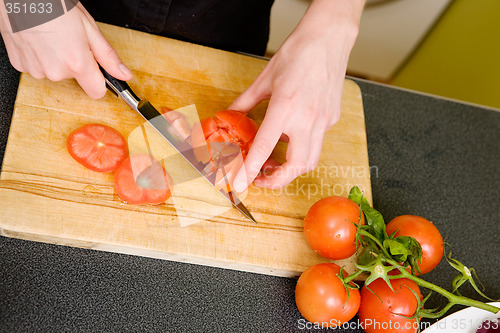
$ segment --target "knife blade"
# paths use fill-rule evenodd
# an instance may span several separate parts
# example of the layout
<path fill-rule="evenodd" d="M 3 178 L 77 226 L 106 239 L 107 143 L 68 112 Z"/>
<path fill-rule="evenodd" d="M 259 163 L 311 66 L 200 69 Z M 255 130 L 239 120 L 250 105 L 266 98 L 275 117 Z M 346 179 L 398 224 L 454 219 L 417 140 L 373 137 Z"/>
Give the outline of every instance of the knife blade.
<path fill-rule="evenodd" d="M 109 90 L 122 99 L 134 110 L 138 112 L 148 123 L 176 149 L 199 174 L 213 186 L 216 178 L 211 177 L 204 172 L 205 165 L 196 158 L 193 147 L 188 143 L 176 136 L 171 124 L 165 118 L 161 113 L 157 111 L 151 103 L 144 99 L 139 98 L 125 81 L 117 79 L 108 73 L 100 66 L 99 67 L 106 81 L 106 85 Z M 258 223 L 235 193 L 230 190 L 226 192 L 223 188 L 218 191 L 239 211 L 246 217 L 255 223 Z M 223 174 L 227 184 L 227 180 L 224 169 L 222 168 Z"/>

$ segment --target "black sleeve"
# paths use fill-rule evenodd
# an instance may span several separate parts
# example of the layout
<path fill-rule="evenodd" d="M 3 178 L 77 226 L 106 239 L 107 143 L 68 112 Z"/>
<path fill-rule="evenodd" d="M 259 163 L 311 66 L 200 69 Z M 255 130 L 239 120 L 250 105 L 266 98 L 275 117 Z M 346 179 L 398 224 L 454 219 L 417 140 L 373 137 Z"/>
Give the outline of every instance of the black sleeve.
<path fill-rule="evenodd" d="M 80 0 L 84 6 L 97 21 L 104 22 L 199 44 L 230 51 L 240 51 L 260 55 L 265 53 L 269 36 L 270 10 L 274 0 L 134 0 Z"/>

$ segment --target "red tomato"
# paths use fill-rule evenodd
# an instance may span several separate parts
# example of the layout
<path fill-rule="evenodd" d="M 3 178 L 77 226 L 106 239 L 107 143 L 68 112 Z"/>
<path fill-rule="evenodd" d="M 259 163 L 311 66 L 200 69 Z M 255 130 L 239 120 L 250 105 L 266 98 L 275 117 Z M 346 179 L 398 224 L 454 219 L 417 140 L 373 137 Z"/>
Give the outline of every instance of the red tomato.
<path fill-rule="evenodd" d="M 413 333 L 418 331 L 418 325 L 415 319 L 407 319 L 402 316 L 406 316 L 410 317 L 414 315 L 418 306 L 418 301 L 411 291 L 410 288 L 422 299 L 419 287 L 415 282 L 404 278 L 391 280 L 391 284 L 395 292 L 393 292 L 384 280 L 380 278 L 372 282 L 368 286 L 372 291 L 368 290 L 364 285 L 361 290 L 361 304 L 358 312 L 358 316 L 363 328 L 366 333 Z"/>
<path fill-rule="evenodd" d="M 423 254 L 421 263 L 418 264 L 422 275 L 429 272 L 438 265 L 442 258 L 444 251 L 443 239 L 439 231 L 432 222 L 422 217 L 411 215 L 402 215 L 391 220 L 387 225 L 387 233 L 390 234 L 397 230 L 396 236 L 409 236 L 415 238 L 421 246 Z"/>
<path fill-rule="evenodd" d="M 226 129 L 227 131 L 233 138 L 236 142 L 247 144 L 252 142 L 258 129 L 257 124 L 251 119 L 246 116 L 246 113 L 241 112 L 232 110 L 224 110 L 218 112 L 215 114 L 216 120 L 220 128 Z"/>
<path fill-rule="evenodd" d="M 320 200 L 313 205 L 306 214 L 304 226 L 304 233 L 307 241 L 314 251 L 324 257 L 336 260 L 348 258 L 356 252 L 355 239 L 357 229 L 356 226 L 360 217 L 360 208 L 356 203 L 347 198 L 336 196 L 332 196 Z M 361 213 L 361 224 L 364 224 L 364 217 Z"/>
<path fill-rule="evenodd" d="M 116 170 L 128 155 L 128 149 L 126 141 L 120 133 L 114 129 L 108 126 L 99 124 L 87 124 L 73 131 L 69 136 L 67 140 L 67 147 L 68 151 L 73 158 L 88 169 L 99 172 L 111 172 Z"/>
<path fill-rule="evenodd" d="M 360 305 L 360 294 L 358 289 L 349 289 L 349 298 L 343 284 L 336 274 L 340 274 L 340 266 L 332 263 L 324 263 L 315 265 L 304 271 L 298 280 L 295 291 L 295 298 L 297 307 L 304 318 L 313 323 L 317 323 L 321 326 L 326 327 L 336 327 L 353 318 L 358 310 Z M 348 275 L 344 270 L 343 275 Z"/>
<path fill-rule="evenodd" d="M 115 173 L 114 184 L 116 190 L 119 196 L 124 202 L 132 204 L 159 204 L 165 202 L 170 196 L 173 182 L 171 178 L 159 162 L 149 155 L 145 154 L 140 154 L 131 156 L 124 161 Z"/>
<path fill-rule="evenodd" d="M 251 119 L 247 117 L 246 113 L 233 110 L 224 110 L 216 113 L 215 117 L 203 119 L 201 122 L 201 128 L 203 135 L 200 133 L 194 133 L 200 131 L 200 126 L 193 127 L 193 135 L 192 133 L 193 146 L 198 147 L 206 144 L 210 145 L 210 142 L 229 142 L 238 144 L 245 158 L 256 134 L 258 129 L 257 124 Z"/>
<path fill-rule="evenodd" d="M 215 117 L 203 119 L 200 123 L 195 123 L 192 130 L 191 139 L 197 159 L 208 164 L 205 172 L 208 174 L 217 170 L 215 181 L 215 185 L 217 189 L 225 188 L 227 192 L 231 190 L 230 186 L 237 172 L 241 167 L 256 134 L 258 127 L 254 121 L 246 116 L 246 113 L 233 110 L 224 110 L 216 113 Z"/>

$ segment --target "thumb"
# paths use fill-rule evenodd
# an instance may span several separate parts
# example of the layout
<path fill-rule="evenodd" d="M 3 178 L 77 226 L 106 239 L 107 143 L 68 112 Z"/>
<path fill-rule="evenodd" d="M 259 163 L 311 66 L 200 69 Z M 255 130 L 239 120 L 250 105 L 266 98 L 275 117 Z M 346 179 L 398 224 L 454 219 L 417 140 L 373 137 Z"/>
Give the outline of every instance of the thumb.
<path fill-rule="evenodd" d="M 122 62 L 117 53 L 104 37 L 97 26 L 91 26 L 87 28 L 88 37 L 90 48 L 97 62 L 110 74 L 118 79 L 126 81 L 132 79 L 133 75 L 129 68 L 124 64 Z"/>
<path fill-rule="evenodd" d="M 271 91 L 270 86 L 261 74 L 252 84 L 249 88 L 248 88 L 237 98 L 233 102 L 228 109 L 241 111 L 246 112 L 250 111 L 254 107 L 263 100 L 268 99 L 271 95 Z"/>

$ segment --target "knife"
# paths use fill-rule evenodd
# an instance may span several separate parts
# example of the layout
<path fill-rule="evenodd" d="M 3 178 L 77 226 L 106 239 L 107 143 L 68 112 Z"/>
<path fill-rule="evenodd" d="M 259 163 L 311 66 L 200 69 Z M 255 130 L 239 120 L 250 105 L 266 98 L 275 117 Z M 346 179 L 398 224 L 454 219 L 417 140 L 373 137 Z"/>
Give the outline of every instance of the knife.
<path fill-rule="evenodd" d="M 189 163 L 203 178 L 213 185 L 215 180 L 205 174 L 204 169 L 206 165 L 198 160 L 195 155 L 193 149 L 190 144 L 182 140 L 175 135 L 175 131 L 167 120 L 155 109 L 151 103 L 144 99 L 140 99 L 132 90 L 126 82 L 115 78 L 104 70 L 100 65 L 99 67 L 106 81 L 106 85 L 109 90 L 122 99 L 133 109 L 139 113 L 146 121 L 154 127 L 156 131 L 168 141 Z M 246 217 L 255 223 L 257 222 L 235 193 L 222 189 L 218 191 L 238 210 Z M 224 168 L 222 169 L 227 186 L 227 178 L 225 177 Z"/>

